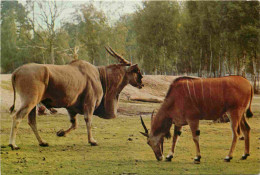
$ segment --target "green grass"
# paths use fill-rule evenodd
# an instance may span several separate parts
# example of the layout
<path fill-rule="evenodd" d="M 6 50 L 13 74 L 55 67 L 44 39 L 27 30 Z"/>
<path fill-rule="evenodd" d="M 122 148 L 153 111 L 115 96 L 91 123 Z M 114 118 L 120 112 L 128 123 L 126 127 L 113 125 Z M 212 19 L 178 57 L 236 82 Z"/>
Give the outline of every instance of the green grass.
<path fill-rule="evenodd" d="M 210 121 L 201 121 L 200 126 L 201 134 L 200 141 L 202 158 L 200 165 L 193 164 L 193 157 L 195 157 L 195 146 L 192 140 L 189 127 L 185 126 L 176 148 L 175 156 L 171 162 L 157 162 L 150 147 L 146 143 L 146 139 L 138 132 L 143 130 L 139 120 L 139 116 L 135 115 L 130 117 L 124 115 L 112 120 L 104 120 L 94 116 L 93 123 L 93 131 L 94 137 L 98 142 L 99 146 L 94 147 L 90 146 L 87 142 L 86 126 L 82 116 L 78 116 L 79 120 L 79 126 L 77 130 L 73 131 L 66 137 L 57 137 L 55 132 L 62 128 L 66 129 L 70 124 L 67 116 L 63 115 L 37 116 L 39 134 L 51 145 L 48 147 L 40 147 L 31 129 L 25 119 L 21 124 L 17 136 L 16 143 L 22 149 L 13 151 L 8 147 L 1 149 L 1 173 L 4 174 L 101 174 L 200 174 L 258 174 L 260 171 L 260 122 L 259 109 L 255 108 L 258 115 L 249 120 L 252 129 L 251 136 L 251 155 L 244 161 L 240 160 L 244 150 L 244 141 L 239 141 L 235 150 L 233 160 L 229 163 L 222 161 L 228 153 L 231 142 L 231 132 L 229 123 L 216 123 L 214 124 Z M 1 146 L 7 146 L 9 139 L 11 120 L 10 114 L 6 113 L 2 113 L 1 118 Z M 171 147 L 171 140 L 166 140 L 164 156 L 166 156 Z M 145 123 L 150 129 L 150 117 L 144 116 Z M 127 140 L 131 137 L 132 141 Z"/>

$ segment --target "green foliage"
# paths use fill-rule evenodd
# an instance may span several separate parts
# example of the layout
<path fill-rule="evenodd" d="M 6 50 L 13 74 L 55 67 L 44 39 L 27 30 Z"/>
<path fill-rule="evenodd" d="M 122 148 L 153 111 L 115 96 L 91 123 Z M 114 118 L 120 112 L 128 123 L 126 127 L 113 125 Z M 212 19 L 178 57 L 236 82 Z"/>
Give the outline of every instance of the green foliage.
<path fill-rule="evenodd" d="M 15 11 L 14 2 L 1 1 L 1 9 L 2 7 L 1 14 L 2 18 L 1 29 L 1 57 L 4 59 L 1 59 L 2 63 L 2 69 L 9 70 L 13 68 L 14 66 L 13 64 L 16 60 L 16 49 L 17 51 L 16 44 L 17 39 L 16 36 L 16 32 L 17 28 L 15 22 L 16 14 L 15 16 Z M 6 9 L 10 8 L 10 10 L 8 10 Z"/>
<path fill-rule="evenodd" d="M 84 50 L 86 50 L 88 54 L 88 61 L 89 61 L 93 64 L 94 64 L 98 65 L 100 61 L 100 52 L 105 49 L 101 48 L 106 44 L 106 39 L 104 35 L 104 31 L 105 31 L 107 26 L 106 22 L 106 18 L 103 12 L 101 11 L 97 11 L 93 5 L 94 4 L 89 4 L 91 5 L 81 7 L 80 11 L 83 16 L 83 19 L 79 21 L 79 39 L 84 45 Z"/>
<path fill-rule="evenodd" d="M 175 61 L 174 59 L 176 54 L 176 44 L 178 40 L 178 22 L 179 14 L 177 2 L 163 1 L 165 2 L 144 2 L 144 7 L 138 11 L 135 15 L 134 20 L 134 28 L 137 36 L 138 50 L 138 54 L 143 60 L 143 68 L 147 73 L 151 73 L 155 71 L 164 72 L 171 71 Z"/>
<path fill-rule="evenodd" d="M 124 15 L 119 19 L 115 25 L 111 27 L 109 39 L 109 45 L 113 48 L 124 57 L 134 64 L 136 63 L 140 63 L 140 60 L 136 52 L 136 44 L 137 46 L 136 38 L 136 34 L 134 30 L 133 29 L 133 15 Z M 111 61 L 107 62 L 110 63 L 110 62 Z"/>
<path fill-rule="evenodd" d="M 12 71 L 17 67 L 28 62 L 66 64 L 75 57 L 74 48 L 79 48 L 78 59 L 84 59 L 96 65 L 105 65 L 117 62 L 105 52 L 104 46 L 110 45 L 116 51 L 130 61 L 134 63 L 139 63 L 143 71 L 148 74 L 197 74 L 200 76 L 220 76 L 226 73 L 235 74 L 242 74 L 246 72 L 260 74 L 259 40 L 259 1 L 189 1 L 185 2 L 163 1 L 144 1 L 135 13 L 122 15 L 118 21 L 112 24 L 108 21 L 104 12 L 96 8 L 93 3 L 87 3 L 78 7 L 72 15 L 73 22 L 65 22 L 58 28 L 54 27 L 58 20 L 54 17 L 52 23 L 48 23 L 47 27 L 36 27 L 37 23 L 27 14 L 34 12 L 34 2 L 27 2 L 25 7 L 16 1 L 1 1 L 2 12 L 1 31 L 2 59 L 1 72 L 8 72 Z M 43 7 L 39 13 L 43 16 L 45 11 Z M 57 11 L 61 10 L 59 6 L 55 6 Z"/>
<path fill-rule="evenodd" d="M 8 72 L 13 70 L 17 67 L 25 63 L 31 62 L 32 60 L 30 54 L 32 50 L 25 46 L 28 44 L 28 36 L 30 39 L 30 26 L 26 17 L 27 17 L 28 13 L 26 12 L 24 7 L 16 1 L 2 1 L 1 4 L 2 9 L 1 13 L 2 17 L 1 30 L 1 58 L 2 63 L 1 66 L 1 72 Z"/>
<path fill-rule="evenodd" d="M 177 4 L 181 8 L 175 8 L 169 5 L 173 2 L 144 2 L 143 7 L 136 14 L 135 25 L 137 36 L 139 54 L 150 61 L 150 64 L 146 64 L 144 68 L 148 69 L 154 72 L 155 67 L 163 67 L 164 57 L 162 57 L 164 49 L 162 49 L 161 40 L 165 38 L 175 47 L 166 47 L 167 53 L 171 53 L 169 57 L 171 60 L 175 57 L 174 53 L 177 53 L 176 57 L 178 60 L 175 66 L 180 73 L 194 73 L 198 72 L 200 76 L 215 76 L 220 75 L 223 69 L 229 69 L 229 72 L 239 74 L 244 64 L 242 60 L 246 56 L 246 63 L 252 64 L 252 57 L 257 57 L 259 60 L 259 51 L 258 46 L 259 40 L 259 29 L 256 27 L 259 26 L 259 2 L 218 2 L 214 1 L 210 2 L 189 1 Z M 172 10 L 169 11 L 176 11 L 181 15 L 167 14 L 167 6 Z M 223 68 L 223 62 L 228 62 L 226 68 Z M 174 65 L 175 62 L 168 62 L 167 65 Z M 165 27 L 161 30 L 163 24 L 170 27 Z M 260 66 L 257 64 L 258 71 Z M 249 65 L 244 65 L 248 67 Z"/>

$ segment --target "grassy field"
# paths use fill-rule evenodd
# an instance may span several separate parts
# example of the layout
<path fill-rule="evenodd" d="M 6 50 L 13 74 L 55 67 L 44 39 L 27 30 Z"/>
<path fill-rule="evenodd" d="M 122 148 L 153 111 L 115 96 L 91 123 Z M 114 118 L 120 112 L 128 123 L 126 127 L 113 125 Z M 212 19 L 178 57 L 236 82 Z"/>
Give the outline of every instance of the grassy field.
<path fill-rule="evenodd" d="M 252 129 L 251 136 L 251 155 L 244 161 L 240 160 L 244 150 L 244 141 L 239 141 L 235 150 L 233 159 L 229 164 L 223 161 L 229 150 L 231 143 L 231 132 L 229 123 L 213 123 L 210 121 L 201 121 L 200 125 L 201 135 L 200 140 L 202 159 L 199 165 L 193 163 L 193 157 L 195 157 L 195 146 L 192 140 L 189 127 L 184 127 L 182 134 L 176 148 L 176 153 L 171 162 L 158 162 L 155 157 L 151 149 L 146 143 L 146 139 L 138 132 L 143 130 L 138 115 L 130 115 L 121 114 L 118 118 L 111 120 L 105 120 L 94 116 L 93 123 L 93 131 L 94 137 L 98 142 L 99 146 L 94 147 L 89 145 L 87 141 L 86 127 L 82 116 L 78 116 L 79 120 L 79 128 L 65 137 L 57 137 L 55 132 L 62 128 L 65 129 L 70 125 L 67 115 L 60 115 L 38 116 L 37 118 L 40 135 L 51 145 L 48 147 L 40 147 L 31 129 L 27 123 L 26 118 L 20 125 L 16 141 L 17 145 L 22 149 L 13 151 L 7 146 L 8 144 L 11 122 L 10 114 L 2 112 L 1 117 L 1 173 L 4 174 L 101 174 L 203 174 L 258 174 L 260 170 L 260 111 L 259 107 L 260 97 L 254 99 L 253 109 L 255 116 L 249 120 Z M 164 149 L 166 157 L 171 145 L 171 140 L 166 140 Z M 143 116 L 147 126 L 150 126 L 150 116 Z M 132 105 L 122 102 L 122 106 L 126 107 Z M 139 105 L 145 105 L 143 102 Z"/>

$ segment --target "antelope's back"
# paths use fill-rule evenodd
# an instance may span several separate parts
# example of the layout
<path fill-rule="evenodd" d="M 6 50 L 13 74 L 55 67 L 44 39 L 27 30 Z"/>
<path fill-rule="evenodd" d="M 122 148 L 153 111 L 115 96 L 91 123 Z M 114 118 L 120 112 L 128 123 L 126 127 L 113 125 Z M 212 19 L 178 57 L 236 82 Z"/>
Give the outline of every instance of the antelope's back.
<path fill-rule="evenodd" d="M 251 90 L 252 88 L 250 82 L 244 78 L 240 76 L 226 76 L 228 77 L 212 78 L 205 78 L 183 77 L 177 78 L 171 85 L 166 97 L 169 103 L 171 100 L 175 107 L 175 110 L 180 109 L 178 110 L 187 111 L 184 113 L 189 113 L 192 115 L 198 115 L 204 119 L 215 119 L 219 117 L 228 111 L 239 108 L 243 109 L 247 108 L 249 102 L 251 97 Z"/>
<path fill-rule="evenodd" d="M 13 77 L 15 77 L 15 85 L 18 90 L 22 96 L 37 96 L 42 99 L 50 99 L 51 103 L 50 105 L 54 107 L 66 107 L 74 105 L 77 101 L 79 96 L 83 93 L 96 97 L 102 96 L 102 87 L 100 81 L 98 69 L 94 66 L 85 61 L 79 60 L 74 61 L 67 65 L 54 65 L 44 64 L 46 65 L 38 64 L 27 64 L 20 67 L 13 73 Z M 89 92 L 84 92 L 87 90 Z"/>

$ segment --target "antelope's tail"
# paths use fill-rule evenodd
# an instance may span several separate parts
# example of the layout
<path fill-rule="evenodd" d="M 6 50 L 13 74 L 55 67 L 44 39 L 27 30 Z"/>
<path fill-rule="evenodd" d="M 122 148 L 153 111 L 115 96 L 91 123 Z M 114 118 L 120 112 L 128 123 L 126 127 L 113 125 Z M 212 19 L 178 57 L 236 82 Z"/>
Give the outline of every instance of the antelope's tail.
<path fill-rule="evenodd" d="M 14 99 L 13 104 L 10 108 L 9 110 L 11 114 L 14 110 L 15 106 L 16 95 L 15 84 L 15 77 L 16 77 L 14 73 L 12 76 L 12 84 L 14 95 Z"/>
<path fill-rule="evenodd" d="M 253 114 L 251 110 L 252 99 L 254 94 L 252 85 L 251 87 L 251 96 L 248 109 L 247 109 L 246 113 L 246 117 L 249 118 L 253 117 Z"/>

